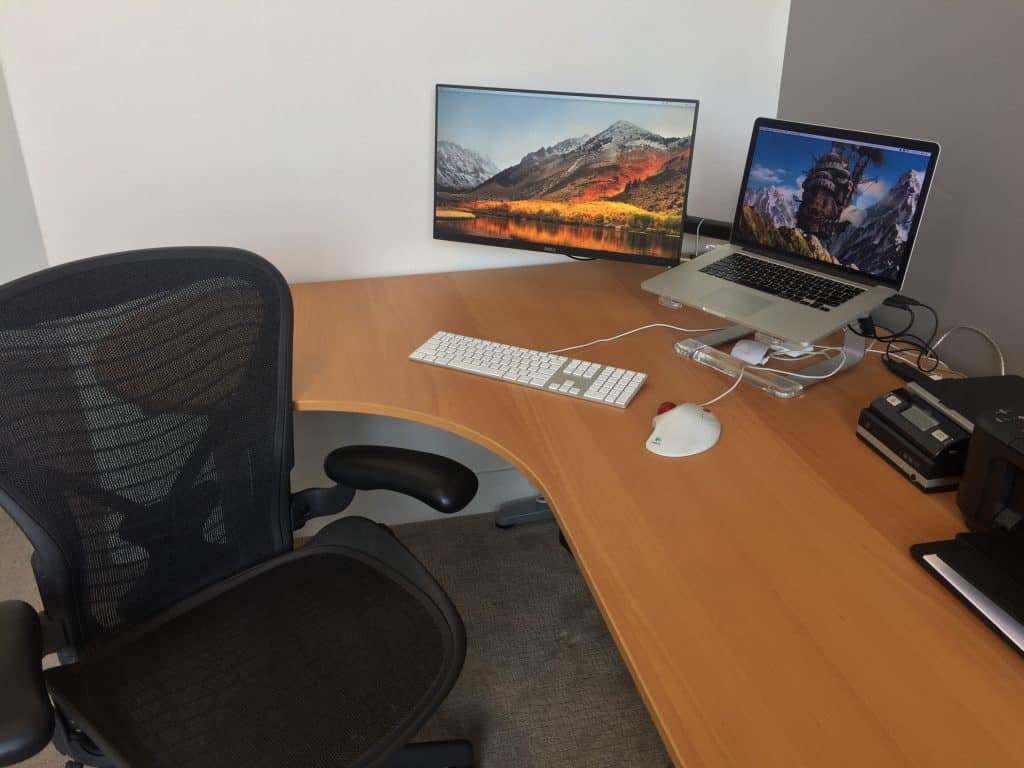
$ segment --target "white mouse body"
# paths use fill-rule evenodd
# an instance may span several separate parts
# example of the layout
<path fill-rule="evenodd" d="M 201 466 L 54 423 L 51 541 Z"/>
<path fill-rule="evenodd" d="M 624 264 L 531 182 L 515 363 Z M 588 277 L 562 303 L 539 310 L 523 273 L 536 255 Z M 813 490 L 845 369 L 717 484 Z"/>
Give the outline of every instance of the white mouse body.
<path fill-rule="evenodd" d="M 680 457 L 693 455 L 707 450 L 716 444 L 721 432 L 720 424 L 715 415 L 696 404 L 686 402 L 653 418 L 653 430 L 646 443 L 646 448 L 653 453 L 668 457 Z"/>

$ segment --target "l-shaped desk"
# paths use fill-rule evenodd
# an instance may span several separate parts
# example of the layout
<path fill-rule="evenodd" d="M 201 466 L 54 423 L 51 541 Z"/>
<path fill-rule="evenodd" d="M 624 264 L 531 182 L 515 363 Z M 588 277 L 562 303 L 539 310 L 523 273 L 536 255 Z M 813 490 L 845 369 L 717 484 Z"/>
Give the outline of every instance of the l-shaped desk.
<path fill-rule="evenodd" d="M 659 402 L 702 402 L 724 390 L 729 380 L 673 353 L 680 332 L 657 328 L 576 352 L 583 359 L 644 371 L 650 378 L 626 410 L 408 361 L 408 354 L 438 329 L 544 350 L 561 348 L 659 321 L 698 329 L 722 324 L 697 310 L 668 310 L 638 286 L 659 268 L 605 261 L 519 268 L 295 285 L 294 404 L 299 411 L 343 411 L 388 415 L 440 427 L 489 448 L 523 472 L 551 503 L 565 537 L 677 768 L 819 768 L 839 766 L 1024 766 L 1024 661 L 912 561 L 907 550 L 912 543 L 948 538 L 963 528 L 953 494 L 923 495 L 854 437 L 859 408 L 899 382 L 874 357 L 794 401 L 779 401 L 744 384 L 712 408 L 723 424 L 721 441 L 707 453 L 684 459 L 663 459 L 643 449 Z"/>

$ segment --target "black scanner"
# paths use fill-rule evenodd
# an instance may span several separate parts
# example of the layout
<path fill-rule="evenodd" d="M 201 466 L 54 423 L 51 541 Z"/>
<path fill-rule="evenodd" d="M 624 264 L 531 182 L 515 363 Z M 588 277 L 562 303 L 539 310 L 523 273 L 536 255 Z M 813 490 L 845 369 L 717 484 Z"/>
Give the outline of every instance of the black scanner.
<path fill-rule="evenodd" d="M 969 530 L 951 540 L 914 545 L 910 551 L 918 562 L 1020 653 L 1024 654 L 1024 481 L 1024 407 L 1005 407 L 976 414 L 957 500 Z"/>
<path fill-rule="evenodd" d="M 1024 408 L 1001 408 L 976 417 L 957 500 L 969 528 L 973 531 L 987 531 L 997 528 L 1015 532 L 1024 514 Z M 1020 554 L 1024 560 L 1024 549 Z"/>

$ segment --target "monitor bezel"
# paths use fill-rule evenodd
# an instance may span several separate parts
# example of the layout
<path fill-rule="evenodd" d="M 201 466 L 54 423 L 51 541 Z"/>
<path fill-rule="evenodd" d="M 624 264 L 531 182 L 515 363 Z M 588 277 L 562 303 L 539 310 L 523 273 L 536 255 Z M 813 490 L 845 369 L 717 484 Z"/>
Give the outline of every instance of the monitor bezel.
<path fill-rule="evenodd" d="M 933 141 L 907 138 L 773 118 L 759 117 L 754 123 L 739 192 L 734 216 L 730 243 L 741 247 L 745 250 L 806 268 L 812 268 L 851 281 L 870 286 L 884 286 L 900 290 L 906 278 L 919 227 L 927 201 L 930 187 L 940 152 L 940 145 Z M 877 144 L 926 152 L 930 154 L 929 164 L 922 183 L 918 206 L 908 232 L 907 247 L 900 270 L 893 280 L 868 275 L 850 268 L 808 258 L 801 255 L 740 239 L 737 234 L 743 207 L 746 188 L 760 128 L 770 128 L 814 134 L 822 137 Z"/>
<path fill-rule="evenodd" d="M 434 117 L 434 147 L 433 172 L 431 181 L 432 195 L 432 230 L 434 240 L 470 243 L 564 256 L 579 259 L 598 259 L 657 265 L 671 267 L 680 264 L 687 211 L 690 196 L 695 142 L 699 112 L 699 99 L 668 98 L 580 92 L 465 85 L 438 82 L 435 86 Z M 681 251 L 671 259 L 639 254 L 611 252 L 597 249 L 573 248 L 471 235 L 459 235 L 448 232 L 439 233 L 435 212 L 437 200 L 438 95 L 441 88 L 557 96 L 584 97 L 690 104 L 694 107 L 693 128 L 690 138 L 690 154 L 687 169 L 687 189 L 684 198 L 679 234 Z"/>

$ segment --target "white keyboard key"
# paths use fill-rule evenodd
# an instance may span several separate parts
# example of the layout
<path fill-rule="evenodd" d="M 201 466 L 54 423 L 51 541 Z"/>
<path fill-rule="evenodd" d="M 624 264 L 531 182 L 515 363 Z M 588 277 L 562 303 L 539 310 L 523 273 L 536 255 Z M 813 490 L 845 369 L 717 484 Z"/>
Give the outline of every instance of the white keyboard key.
<path fill-rule="evenodd" d="M 500 377 L 501 374 L 493 369 L 482 365 L 458 361 L 453 361 L 446 366 L 468 372 L 476 373 L 480 375 L 492 377 Z"/>

